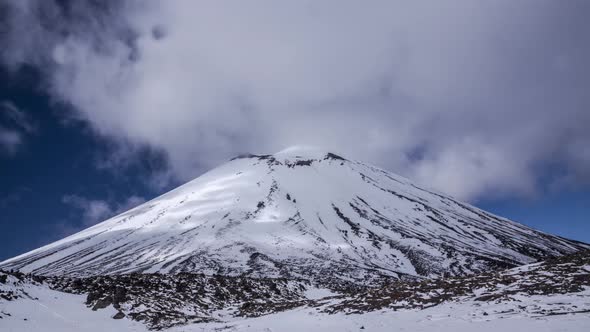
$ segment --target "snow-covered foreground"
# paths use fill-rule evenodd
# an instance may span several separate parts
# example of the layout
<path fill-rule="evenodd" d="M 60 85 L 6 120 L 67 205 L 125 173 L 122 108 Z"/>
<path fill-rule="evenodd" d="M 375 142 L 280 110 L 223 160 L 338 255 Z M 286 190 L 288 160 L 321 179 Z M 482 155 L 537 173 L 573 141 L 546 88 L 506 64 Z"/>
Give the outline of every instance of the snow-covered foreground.
<path fill-rule="evenodd" d="M 221 322 L 195 324 L 175 327 L 169 330 L 174 332 L 187 331 L 360 331 L 561 331 L 587 331 L 590 326 L 590 287 L 582 292 L 562 295 L 522 297 L 513 302 L 495 303 L 468 301 L 451 302 L 423 310 L 407 310 L 395 311 L 389 310 L 347 315 L 343 313 L 332 314 L 320 313 L 315 308 L 302 308 L 273 314 L 256 318 L 231 318 L 220 313 Z M 126 318 L 120 319 L 112 319 L 117 312 L 112 306 L 102 310 L 92 311 L 84 304 L 86 296 L 69 294 L 51 290 L 43 285 L 24 285 L 22 289 L 24 297 L 12 301 L 0 302 L 0 330 L 4 332 L 43 331 L 148 331 L 145 325 Z M 542 316 L 534 313 L 538 309 L 561 307 L 567 306 L 579 312 L 562 315 Z M 519 310 L 519 306 L 528 306 L 526 311 Z"/>
<path fill-rule="evenodd" d="M 25 297 L 10 301 L 0 301 L 0 332 L 49 331 L 147 331 L 146 327 L 141 323 L 126 319 L 116 320 L 111 318 L 117 311 L 112 307 L 96 311 L 91 310 L 85 306 L 85 296 L 65 293 L 52 290 L 44 286 L 32 285 L 25 285 L 21 288 Z"/>
<path fill-rule="evenodd" d="M 471 316 L 475 308 L 445 305 L 440 307 L 420 311 L 394 312 L 389 311 L 368 313 L 360 315 L 317 315 L 311 310 L 295 310 L 263 317 L 238 321 L 230 323 L 220 323 L 178 328 L 172 331 L 304 331 L 308 332 L 321 331 L 432 331 L 533 331 L 539 332 L 548 331 L 587 331 L 590 326 L 590 317 L 586 315 L 573 315 L 536 318 L 517 316 L 511 317 L 507 315 L 502 320 L 497 317 L 486 318 L 478 316 Z"/>

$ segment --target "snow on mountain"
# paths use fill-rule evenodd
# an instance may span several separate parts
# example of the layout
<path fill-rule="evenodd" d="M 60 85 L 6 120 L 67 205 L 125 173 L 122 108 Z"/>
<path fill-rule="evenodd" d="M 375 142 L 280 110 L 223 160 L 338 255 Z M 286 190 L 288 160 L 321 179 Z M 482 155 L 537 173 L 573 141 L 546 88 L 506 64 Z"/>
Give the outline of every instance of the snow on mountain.
<path fill-rule="evenodd" d="M 0 263 L 0 268 L 44 275 L 86 276 L 137 272 L 150 273 L 198 272 L 208 274 L 243 275 L 258 277 L 285 277 L 318 280 L 335 279 L 360 283 L 371 283 L 385 278 L 424 277 L 470 274 L 501 267 L 512 267 L 589 248 L 586 244 L 542 233 L 525 226 L 491 214 L 440 193 L 417 186 L 407 179 L 362 162 L 345 159 L 338 155 L 311 148 L 296 147 L 271 155 L 246 155 L 235 158 L 190 182 L 136 208 L 54 243 Z"/>

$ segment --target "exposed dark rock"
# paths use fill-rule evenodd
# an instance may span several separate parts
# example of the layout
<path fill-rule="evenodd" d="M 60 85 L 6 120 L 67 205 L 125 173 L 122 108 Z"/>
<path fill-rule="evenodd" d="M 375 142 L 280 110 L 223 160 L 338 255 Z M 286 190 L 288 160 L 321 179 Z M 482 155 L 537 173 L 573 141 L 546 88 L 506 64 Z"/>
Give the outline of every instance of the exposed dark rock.
<path fill-rule="evenodd" d="M 126 316 L 123 312 L 119 311 L 111 318 L 116 319 L 121 319 L 125 317 Z"/>
<path fill-rule="evenodd" d="M 327 153 L 326 157 L 323 159 L 330 159 L 337 160 L 346 161 L 346 159 L 340 156 L 333 153 Z"/>
<path fill-rule="evenodd" d="M 370 289 L 365 292 L 359 292 L 335 305 L 328 307 L 327 312 L 336 312 L 341 311 L 358 313 L 388 308 L 392 309 L 425 308 L 437 305 L 443 302 L 465 297 L 484 302 L 497 301 L 514 301 L 514 295 L 542 295 L 574 293 L 583 291 L 585 287 L 590 287 L 590 271 L 585 268 L 590 265 L 590 251 L 585 251 L 562 257 L 550 259 L 542 263 L 525 268 L 490 272 L 472 276 L 435 279 L 426 279 L 419 282 L 396 282 L 377 289 Z M 484 289 L 484 293 L 478 296 L 473 293 L 476 289 L 480 290 Z"/>
<path fill-rule="evenodd" d="M 95 311 L 99 309 L 103 309 L 107 307 L 113 303 L 112 300 L 113 299 L 109 296 L 104 296 L 106 297 L 101 298 L 94 302 L 93 308 L 91 309 Z"/>

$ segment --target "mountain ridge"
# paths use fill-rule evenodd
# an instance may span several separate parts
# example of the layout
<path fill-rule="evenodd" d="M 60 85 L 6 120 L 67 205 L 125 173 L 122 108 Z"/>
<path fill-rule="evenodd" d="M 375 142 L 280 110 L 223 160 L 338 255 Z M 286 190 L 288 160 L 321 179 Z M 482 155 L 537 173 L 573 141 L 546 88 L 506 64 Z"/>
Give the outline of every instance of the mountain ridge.
<path fill-rule="evenodd" d="M 144 204 L 64 239 L 0 263 L 0 268 L 46 275 L 86 276 L 137 272 L 160 273 L 203 272 L 209 274 L 244 275 L 256 277 L 281 277 L 317 280 L 336 279 L 341 281 L 365 284 L 377 283 L 388 279 L 457 276 L 516 266 L 589 248 L 587 244 L 543 233 L 489 213 L 440 193 L 416 185 L 407 179 L 365 163 L 347 159 L 337 154 L 314 148 L 296 147 L 270 155 L 241 155 L 189 182 Z"/>

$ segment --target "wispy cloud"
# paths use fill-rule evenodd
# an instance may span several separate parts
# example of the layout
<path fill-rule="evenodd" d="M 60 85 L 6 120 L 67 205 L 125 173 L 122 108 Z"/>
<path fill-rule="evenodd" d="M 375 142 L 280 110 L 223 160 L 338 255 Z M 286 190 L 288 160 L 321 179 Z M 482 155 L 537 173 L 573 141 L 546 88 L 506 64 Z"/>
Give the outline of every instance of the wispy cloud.
<path fill-rule="evenodd" d="M 25 137 L 36 132 L 36 127 L 31 119 L 13 103 L 5 100 L 0 102 L 0 152 L 9 155 L 14 155 L 25 142 Z"/>
<path fill-rule="evenodd" d="M 12 130 L 0 127 L 0 150 L 7 154 L 11 155 L 15 153 L 20 145 L 22 144 L 22 138 L 19 132 Z"/>
<path fill-rule="evenodd" d="M 66 195 L 62 197 L 62 202 L 67 205 L 72 207 L 80 213 L 82 223 L 81 227 L 85 227 L 93 225 L 141 204 L 145 202 L 144 198 L 137 196 L 131 196 L 121 203 L 113 203 L 103 200 L 91 199 L 81 196 L 71 194 L 73 195 Z"/>
<path fill-rule="evenodd" d="M 0 197 L 0 208 L 4 208 L 7 207 L 12 204 L 19 202 L 24 197 L 28 194 L 31 193 L 31 189 L 27 187 L 23 186 L 21 186 L 12 192 L 7 194 L 2 197 Z"/>

